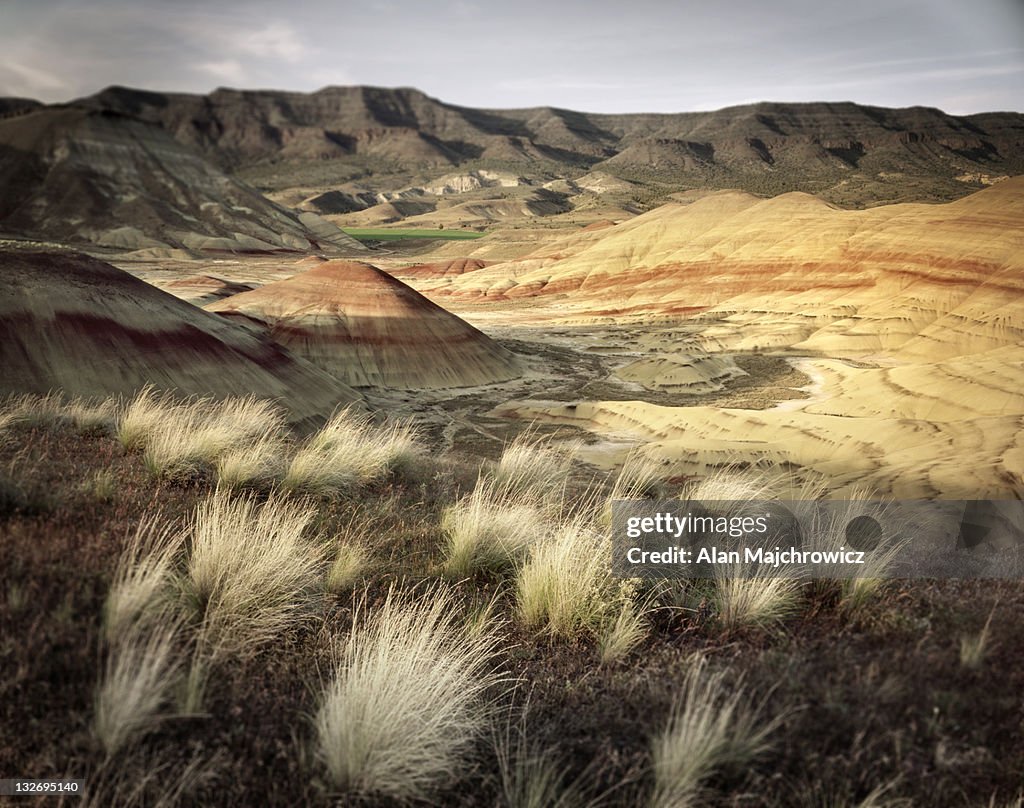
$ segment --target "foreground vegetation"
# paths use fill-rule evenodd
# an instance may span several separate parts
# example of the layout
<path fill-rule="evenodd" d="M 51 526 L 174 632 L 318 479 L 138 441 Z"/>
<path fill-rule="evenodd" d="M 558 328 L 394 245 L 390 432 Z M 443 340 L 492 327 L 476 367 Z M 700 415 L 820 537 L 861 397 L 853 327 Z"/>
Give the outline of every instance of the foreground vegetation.
<path fill-rule="evenodd" d="M 525 431 L 494 464 L 463 457 L 431 458 L 410 424 L 375 424 L 363 413 L 342 410 L 312 436 L 293 436 L 276 408 L 255 399 L 182 401 L 146 390 L 130 402 L 10 399 L 0 413 L 0 624 L 4 641 L 0 723 L 18 729 L 0 741 L 0 768 L 15 776 L 84 778 L 87 805 L 357 804 L 750 806 L 1013 805 L 1024 777 L 1024 746 L 1020 708 L 1024 590 L 1013 582 L 892 582 L 880 585 L 731 578 L 664 586 L 615 579 L 608 570 L 607 500 L 679 493 L 636 457 L 613 479 L 585 475 L 571 460 L 572 447 Z M 771 491 L 782 477 L 729 470 L 691 484 L 691 493 Z"/>

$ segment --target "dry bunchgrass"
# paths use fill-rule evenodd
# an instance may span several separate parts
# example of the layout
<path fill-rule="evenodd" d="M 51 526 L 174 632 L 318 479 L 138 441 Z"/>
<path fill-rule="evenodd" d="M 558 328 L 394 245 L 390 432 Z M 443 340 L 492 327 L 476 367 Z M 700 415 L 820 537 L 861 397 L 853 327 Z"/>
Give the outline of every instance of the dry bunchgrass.
<path fill-rule="evenodd" d="M 126 450 L 142 450 L 145 466 L 155 476 L 183 479 L 216 466 L 229 484 L 245 484 L 263 473 L 273 451 L 279 448 L 285 421 L 282 411 L 271 402 L 251 396 L 242 398 L 177 400 L 168 392 L 159 394 L 151 387 L 146 387 L 125 406 L 117 425 L 117 437 Z"/>
<path fill-rule="evenodd" d="M 777 626 L 798 611 L 803 587 L 801 580 L 769 568 L 749 569 L 740 564 L 716 567 L 714 597 L 717 620 L 724 629 L 731 630 L 748 628 L 769 629 Z"/>
<path fill-rule="evenodd" d="M 114 642 L 141 624 L 149 624 L 161 615 L 168 604 L 168 597 L 175 558 L 182 545 L 181 531 L 168 524 L 162 524 L 156 519 L 149 518 L 140 523 L 121 556 L 114 574 L 114 580 L 104 605 L 104 632 L 108 642 Z"/>
<path fill-rule="evenodd" d="M 959 657 L 961 666 L 973 670 L 980 668 L 991 650 L 990 645 L 991 623 L 996 610 L 994 605 L 980 632 L 970 635 L 961 636 Z"/>
<path fill-rule="evenodd" d="M 558 526 L 549 537 L 533 548 L 527 561 L 518 571 L 516 586 L 518 607 L 524 623 L 529 627 L 562 637 L 596 633 L 612 611 L 618 599 L 618 583 L 611 575 L 609 540 L 587 518 L 581 516 Z"/>
<path fill-rule="evenodd" d="M 108 757 L 117 753 L 130 741 L 150 728 L 156 721 L 158 712 L 170 699 L 177 682 L 180 666 L 177 648 L 178 629 L 172 618 L 158 620 L 151 629 L 137 625 L 117 639 L 110 650 L 95 699 L 94 732 Z"/>
<path fill-rule="evenodd" d="M 542 511 L 519 495 L 511 500 L 498 491 L 494 482 L 481 478 L 472 492 L 444 510 L 441 523 L 446 542 L 445 574 L 454 577 L 469 576 L 480 570 L 498 572 L 522 561 L 532 547 L 541 541 L 548 532 L 547 518 Z"/>
<path fill-rule="evenodd" d="M 318 757 L 326 768 L 332 788 L 350 795 L 370 795 L 401 801 L 426 800 L 440 788 L 456 781 L 477 738 L 486 726 L 489 711 L 486 693 L 501 678 L 490 668 L 495 644 L 492 633 L 468 634 L 464 629 L 460 612 L 451 593 L 440 589 L 403 597 L 391 591 L 382 604 L 369 608 L 363 603 L 350 636 L 340 649 L 335 676 L 326 689 L 314 722 Z"/>
<path fill-rule="evenodd" d="M 58 392 L 45 395 L 22 394 L 8 397 L 0 407 L 0 427 L 19 423 L 31 426 L 47 426 L 68 425 L 80 432 L 109 433 L 115 428 L 118 406 L 114 398 L 90 399 L 78 397 L 67 398 Z"/>
<path fill-rule="evenodd" d="M 495 490 L 500 496 L 513 500 L 525 497 L 535 501 L 555 505 L 562 501 L 566 482 L 579 446 L 578 442 L 559 447 L 555 446 L 552 438 L 538 436 L 533 429 L 528 429 L 514 438 L 504 449 L 498 463 L 491 469 L 490 474 L 495 484 Z"/>
<path fill-rule="evenodd" d="M 555 749 L 542 747 L 531 741 L 527 730 L 525 711 L 520 721 L 514 727 L 511 721 L 506 722 L 503 731 L 494 733 L 494 744 L 500 779 L 500 805 L 504 808 L 581 808 L 595 803 L 586 799 L 578 780 L 570 780 L 568 776 L 568 766 Z"/>
<path fill-rule="evenodd" d="M 218 456 L 215 463 L 217 482 L 219 487 L 235 490 L 251 486 L 266 486 L 283 475 L 286 444 L 282 436 L 272 431 L 257 437 L 247 444 L 231 447 Z"/>
<path fill-rule="evenodd" d="M 657 496 L 662 485 L 660 471 L 653 460 L 637 451 L 631 451 L 615 476 L 609 500 L 632 500 L 649 499 Z"/>
<path fill-rule="evenodd" d="M 632 597 L 623 596 L 617 614 L 607 622 L 598 640 L 598 648 L 602 663 L 609 664 L 625 658 L 644 640 L 648 633 L 647 610 L 642 606 L 638 605 Z"/>
<path fill-rule="evenodd" d="M 814 585 L 819 589 L 831 589 L 838 593 L 838 605 L 841 611 L 852 616 L 857 615 L 876 598 L 886 579 L 891 577 L 895 563 L 909 538 L 919 526 L 927 530 L 927 526 L 907 524 L 905 515 L 891 502 L 874 498 L 867 489 L 857 488 L 850 492 L 842 503 L 834 502 L 828 511 L 811 512 L 812 503 L 808 503 L 803 513 L 799 505 L 794 505 L 809 549 L 828 551 L 844 550 L 865 550 L 861 564 L 853 568 L 848 565 L 836 564 L 831 569 L 819 565 L 816 571 L 820 576 Z M 880 531 L 875 545 L 869 549 L 859 543 L 855 529 L 851 528 L 859 518 L 869 517 L 876 522 Z"/>
<path fill-rule="evenodd" d="M 205 399 L 172 405 L 165 409 L 163 418 L 151 428 L 145 440 L 143 459 L 148 470 L 155 476 L 171 478 L 186 478 L 203 472 L 215 466 L 225 457 L 226 468 L 235 475 L 231 482 L 249 482 L 241 472 L 257 475 L 268 461 L 267 454 L 279 439 L 284 423 L 283 413 L 270 402 L 251 397 L 213 401 Z"/>
<path fill-rule="evenodd" d="M 327 591 L 333 594 L 341 594 L 351 591 L 371 570 L 373 565 L 367 548 L 353 540 L 347 540 L 339 543 L 333 560 L 327 575 L 326 587 Z"/>
<path fill-rule="evenodd" d="M 308 439 L 296 452 L 285 474 L 282 485 L 287 489 L 323 496 L 333 496 L 344 493 L 393 471 L 415 469 L 420 461 L 420 452 L 412 425 L 396 423 L 386 427 L 374 427 L 368 415 L 347 409 L 335 414 L 323 428 Z"/>
<path fill-rule="evenodd" d="M 304 536 L 314 514 L 301 503 L 293 503 L 274 497 L 261 504 L 251 496 L 234 497 L 223 491 L 217 491 L 198 505 L 191 526 L 191 549 L 187 562 L 186 589 L 202 616 L 204 635 L 214 649 L 251 648 L 278 635 L 293 625 L 309 612 L 321 583 L 324 561 L 323 551 Z"/>
<path fill-rule="evenodd" d="M 125 406 L 118 421 L 116 433 L 118 440 L 126 450 L 133 451 L 143 449 L 149 441 L 151 435 L 157 431 L 179 404 L 168 391 L 158 395 L 152 386 L 146 386 Z"/>
<path fill-rule="evenodd" d="M 768 738 L 778 725 L 778 720 L 762 720 L 759 707 L 752 704 L 740 682 L 730 683 L 723 672 L 710 672 L 705 658 L 699 658 L 691 667 L 681 684 L 679 694 L 665 726 L 652 740 L 652 766 L 656 785 L 651 800 L 652 808 L 682 808 L 699 803 L 705 781 L 713 774 L 727 768 L 742 766 L 769 749 Z"/>

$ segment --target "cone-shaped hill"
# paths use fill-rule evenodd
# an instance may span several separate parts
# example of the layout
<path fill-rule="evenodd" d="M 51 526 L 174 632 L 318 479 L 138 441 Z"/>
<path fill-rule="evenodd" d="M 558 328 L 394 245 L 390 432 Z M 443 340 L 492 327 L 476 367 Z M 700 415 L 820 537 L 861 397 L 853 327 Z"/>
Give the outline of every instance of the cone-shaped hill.
<path fill-rule="evenodd" d="M 206 309 L 233 318 L 243 318 L 251 325 L 266 329 L 274 340 L 350 385 L 408 389 L 434 389 L 472 386 L 517 378 L 521 372 L 513 355 L 479 331 L 378 268 L 358 262 L 330 261 L 302 274 L 209 304 Z"/>
<path fill-rule="evenodd" d="M 148 384 L 184 395 L 224 396 L 253 394 L 281 400 L 297 421 L 329 415 L 334 408 L 361 399 L 355 391 L 271 341 L 202 310 L 119 269 L 83 255 L 30 252 L 0 252 L 0 393 L 45 393 L 52 390 L 89 397 L 130 394 Z"/>

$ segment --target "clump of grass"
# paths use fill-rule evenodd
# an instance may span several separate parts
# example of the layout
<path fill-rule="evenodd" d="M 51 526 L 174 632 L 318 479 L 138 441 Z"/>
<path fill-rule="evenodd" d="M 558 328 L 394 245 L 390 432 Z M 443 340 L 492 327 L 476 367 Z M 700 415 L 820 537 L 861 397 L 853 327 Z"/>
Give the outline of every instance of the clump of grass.
<path fill-rule="evenodd" d="M 445 573 L 450 576 L 461 577 L 470 575 L 479 570 L 497 572 L 523 560 L 531 547 L 539 542 L 548 532 L 546 517 L 540 510 L 519 497 L 509 500 L 501 495 L 493 482 L 481 478 L 472 492 L 444 510 L 441 524 L 446 540 Z"/>
<path fill-rule="evenodd" d="M 236 473 L 235 482 L 241 472 L 259 473 L 260 461 L 267 461 L 267 454 L 279 436 L 284 424 L 283 414 L 272 403 L 252 397 L 224 399 L 216 402 L 205 399 L 173 405 L 165 411 L 165 418 L 152 429 L 145 440 L 143 459 L 148 470 L 155 476 L 171 478 L 188 478 L 214 466 L 227 455 L 226 469 Z"/>
<path fill-rule="evenodd" d="M 155 519 L 143 519 L 128 542 L 115 570 L 113 583 L 104 605 L 104 632 L 108 641 L 113 642 L 141 623 L 149 623 L 161 614 L 166 602 L 174 561 L 182 543 L 181 533 L 168 524 L 161 524 Z"/>
<path fill-rule="evenodd" d="M 723 565 L 716 568 L 715 578 L 714 601 L 718 623 L 727 630 L 751 628 L 768 629 L 775 627 L 798 611 L 802 588 L 801 581 L 768 568 L 747 569 L 740 565 Z"/>
<path fill-rule="evenodd" d="M 657 467 L 652 460 L 639 452 L 633 450 L 627 456 L 622 466 L 616 474 L 609 500 L 638 500 L 654 498 L 661 492 L 661 478 Z"/>
<path fill-rule="evenodd" d="M 630 654 L 646 637 L 648 628 L 645 610 L 637 605 L 631 597 L 623 597 L 618 611 L 614 618 L 607 622 L 599 638 L 598 647 L 602 663 L 608 664 L 621 660 Z"/>
<path fill-rule="evenodd" d="M 116 422 L 117 402 L 111 398 L 100 400 L 75 397 L 69 399 L 59 393 L 50 393 L 46 395 L 25 394 L 9 397 L 0 408 L 0 428 L 16 423 L 32 426 L 55 426 L 68 425 L 83 433 L 106 433 L 112 431 Z"/>
<path fill-rule="evenodd" d="M 578 782 L 569 780 L 567 776 L 568 768 L 555 749 L 539 747 L 531 741 L 527 731 L 524 711 L 522 718 L 515 727 L 511 721 L 506 722 L 503 734 L 495 732 L 494 743 L 501 785 L 501 805 L 505 808 L 574 808 L 588 804 Z"/>
<path fill-rule="evenodd" d="M 374 428 L 368 415 L 348 409 L 336 413 L 326 425 L 298 449 L 286 472 L 282 484 L 286 489 L 305 492 L 321 496 L 335 496 L 376 479 L 390 471 L 414 468 L 418 462 L 419 452 L 414 431 L 410 424 L 394 424 L 385 428 Z"/>
<path fill-rule="evenodd" d="M 233 498 L 225 491 L 217 491 L 198 505 L 191 526 L 191 550 L 187 564 L 187 589 L 203 617 L 205 635 L 216 648 L 252 647 L 276 636 L 299 620 L 311 604 L 322 574 L 323 551 L 303 536 L 314 514 L 301 503 L 290 503 L 275 497 L 260 505 L 251 495 Z"/>
<path fill-rule="evenodd" d="M 152 385 L 147 385 L 126 405 L 117 424 L 116 437 L 125 449 L 131 451 L 142 450 L 146 445 L 151 437 L 174 411 L 177 405 L 174 399 L 168 391 L 158 395 Z"/>
<path fill-rule="evenodd" d="M 968 669 L 975 670 L 981 667 L 990 651 L 990 633 L 992 620 L 995 612 L 994 605 L 981 631 L 975 634 L 962 636 L 960 640 L 960 651 L 959 656 L 961 666 Z"/>
<path fill-rule="evenodd" d="M 28 594 L 27 590 L 22 584 L 17 581 L 9 581 L 6 588 L 6 604 L 7 608 L 12 615 L 19 613 L 28 605 Z"/>
<path fill-rule="evenodd" d="M 239 489 L 244 487 L 268 485 L 283 474 L 285 443 L 281 436 L 272 432 L 258 437 L 246 445 L 234 446 L 223 452 L 216 460 L 217 486 L 228 489 Z"/>
<path fill-rule="evenodd" d="M 317 754 L 327 770 L 332 787 L 352 795 L 372 795 L 401 801 L 426 800 L 440 787 L 456 779 L 475 740 L 486 725 L 489 710 L 484 693 L 500 679 L 490 667 L 495 642 L 491 634 L 467 635 L 453 596 L 443 589 L 403 598 L 391 590 L 384 602 L 368 613 L 365 608 L 340 652 L 335 677 L 327 688 L 315 718 Z"/>
<path fill-rule="evenodd" d="M 163 624 L 151 631 L 143 631 L 137 627 L 119 640 L 110 651 L 95 699 L 94 731 L 108 757 L 117 753 L 130 741 L 153 725 L 160 709 L 166 704 L 176 683 L 180 666 L 176 651 L 177 627 L 173 624 Z"/>
<path fill-rule="evenodd" d="M 672 708 L 666 725 L 652 740 L 652 761 L 655 783 L 651 804 L 655 808 L 678 808 L 696 803 L 707 777 L 726 768 L 742 766 L 769 749 L 768 738 L 778 725 L 778 721 L 762 721 L 758 707 L 752 705 L 742 685 L 728 682 L 724 672 L 710 672 L 705 658 L 701 657 L 691 666 L 682 683 L 679 696 Z"/>
<path fill-rule="evenodd" d="M 904 523 L 905 518 L 888 501 L 872 499 L 868 490 L 858 488 L 849 493 L 846 506 L 828 512 L 823 516 L 813 513 L 800 514 L 800 521 L 807 529 L 807 536 L 810 546 L 827 551 L 853 548 L 857 540 L 848 534 L 851 526 L 858 517 L 868 516 L 875 520 L 881 530 L 875 546 L 863 555 L 863 564 L 856 568 L 855 574 L 851 575 L 848 568 L 836 564 L 834 576 L 819 579 L 816 586 L 830 588 L 838 593 L 838 608 L 846 614 L 853 616 L 863 611 L 866 606 L 876 598 L 886 579 L 890 577 L 895 563 L 907 540 L 905 536 L 912 535 L 914 527 Z"/>
<path fill-rule="evenodd" d="M 607 538 L 584 517 L 577 517 L 557 528 L 552 535 L 533 549 L 528 560 L 519 571 L 516 583 L 517 599 L 520 613 L 526 625 L 562 637 L 572 637 L 582 634 L 593 634 L 600 628 L 616 602 L 617 583 L 611 575 L 610 562 L 610 547 Z"/>
<path fill-rule="evenodd" d="M 498 463 L 490 472 L 498 493 L 509 498 L 528 497 L 541 502 L 560 502 L 566 481 L 573 463 L 573 458 L 579 442 L 561 447 L 555 447 L 551 437 L 539 437 L 533 429 L 528 429 L 515 437 L 504 449 Z"/>
<path fill-rule="evenodd" d="M 117 492 L 117 481 L 113 472 L 109 469 L 100 469 L 89 476 L 82 486 L 85 494 L 94 501 L 106 503 L 112 502 Z"/>
<path fill-rule="evenodd" d="M 353 541 L 342 541 L 338 546 L 335 556 L 327 575 L 326 587 L 327 591 L 333 594 L 341 594 L 352 590 L 369 571 L 372 565 L 367 549 L 363 546 Z"/>

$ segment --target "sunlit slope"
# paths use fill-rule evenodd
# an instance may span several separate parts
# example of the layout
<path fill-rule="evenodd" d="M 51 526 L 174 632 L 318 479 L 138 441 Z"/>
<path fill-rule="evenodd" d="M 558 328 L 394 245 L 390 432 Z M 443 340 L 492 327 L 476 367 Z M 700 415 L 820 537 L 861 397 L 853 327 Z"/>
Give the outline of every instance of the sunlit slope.
<path fill-rule="evenodd" d="M 693 475 L 714 466 L 734 463 L 810 469 L 827 479 L 834 494 L 885 494 L 909 498 L 1011 498 L 1021 493 L 1024 470 L 1024 416 L 1018 414 L 937 421 L 876 417 L 844 417 L 778 409 L 759 411 L 702 407 L 664 407 L 642 402 L 604 402 L 574 404 L 517 402 L 498 409 L 500 414 L 574 425 L 612 437 L 639 442 L 643 453 L 663 464 L 665 474 Z M 584 448 L 584 456 L 599 462 L 618 459 Z"/>
<path fill-rule="evenodd" d="M 700 407 L 661 407 L 643 402 L 579 402 L 575 407 L 539 402 L 512 402 L 503 410 L 509 414 L 570 423 L 644 445 L 646 451 L 684 474 L 729 461 L 786 463 L 813 468 L 831 478 L 839 491 L 862 485 L 904 496 L 1020 496 L 1024 492 L 1024 181 L 1018 177 L 956 202 L 942 205 L 905 205 L 845 212 L 798 193 L 764 201 L 738 193 L 715 194 L 687 205 L 670 205 L 613 228 L 559 260 L 518 272 L 523 263 L 493 266 L 451 280 L 440 291 L 467 305 L 481 296 L 520 302 L 519 317 L 584 323 L 648 321 L 650 329 L 642 343 L 652 355 L 622 366 L 617 374 L 654 390 L 715 381 L 713 361 L 751 350 L 784 351 L 810 379 L 806 395 L 762 411 Z"/>
<path fill-rule="evenodd" d="M 895 205 L 863 211 L 842 211 L 807 195 L 793 193 L 765 200 L 732 191 L 713 194 L 686 205 L 671 204 L 604 231 L 582 234 L 560 247 L 453 279 L 435 291 L 459 299 L 526 299 L 544 306 L 546 315 L 569 319 L 647 317 L 701 313 L 708 326 L 704 339 L 708 345 L 742 349 L 795 345 L 852 356 L 901 350 L 919 357 L 953 356 L 992 348 L 1016 338 L 1022 303 L 1024 251 L 1024 178 L 1015 178 L 956 202 L 942 205 Z"/>

